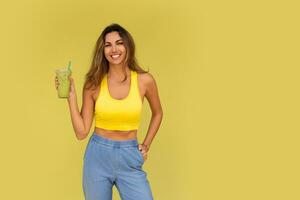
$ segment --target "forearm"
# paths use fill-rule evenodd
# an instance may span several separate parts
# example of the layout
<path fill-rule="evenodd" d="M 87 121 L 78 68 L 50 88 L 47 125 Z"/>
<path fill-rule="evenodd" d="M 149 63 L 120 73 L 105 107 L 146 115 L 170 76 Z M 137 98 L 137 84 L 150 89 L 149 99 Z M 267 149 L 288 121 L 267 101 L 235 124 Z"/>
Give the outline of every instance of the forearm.
<path fill-rule="evenodd" d="M 153 114 L 151 118 L 151 119 L 146 136 L 143 142 L 143 145 L 146 145 L 148 149 L 149 149 L 152 142 L 160 126 L 162 120 L 163 114 L 161 113 L 157 114 Z"/>
<path fill-rule="evenodd" d="M 71 119 L 73 127 L 74 130 L 76 135 L 77 139 L 81 140 L 85 138 L 85 129 L 83 119 L 79 110 L 77 101 L 77 97 L 76 95 L 71 98 L 68 98 L 68 102 L 70 111 Z"/>

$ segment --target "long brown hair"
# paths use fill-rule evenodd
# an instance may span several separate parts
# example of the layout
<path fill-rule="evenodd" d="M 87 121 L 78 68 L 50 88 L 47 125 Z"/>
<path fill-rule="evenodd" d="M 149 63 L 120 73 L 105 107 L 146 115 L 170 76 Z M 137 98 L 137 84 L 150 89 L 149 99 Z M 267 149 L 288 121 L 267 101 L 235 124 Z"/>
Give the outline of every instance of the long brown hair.
<path fill-rule="evenodd" d="M 88 72 L 85 76 L 84 89 L 88 89 L 94 86 L 95 88 L 99 86 L 105 74 L 108 73 L 109 68 L 109 64 L 107 60 L 104 55 L 104 51 L 105 37 L 108 33 L 115 31 L 119 33 L 120 37 L 123 39 L 126 50 L 125 64 L 123 70 L 125 77 L 122 82 L 126 81 L 127 75 L 125 70 L 125 66 L 128 65 L 130 69 L 139 73 L 148 73 L 149 69 L 146 71 L 142 69 L 139 65 L 135 56 L 135 44 L 133 39 L 130 33 L 118 24 L 114 23 L 105 28 L 102 32 L 97 41 L 94 49 L 93 58 L 90 68 Z"/>

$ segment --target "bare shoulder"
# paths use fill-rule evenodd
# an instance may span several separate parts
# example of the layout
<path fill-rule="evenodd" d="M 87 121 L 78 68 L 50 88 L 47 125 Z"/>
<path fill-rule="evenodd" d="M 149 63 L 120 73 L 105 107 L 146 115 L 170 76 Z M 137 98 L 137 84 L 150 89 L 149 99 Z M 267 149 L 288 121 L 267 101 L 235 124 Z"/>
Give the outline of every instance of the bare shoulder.
<path fill-rule="evenodd" d="M 153 75 L 151 73 L 147 72 L 148 73 L 141 73 L 139 74 L 140 78 L 140 80 L 145 87 L 148 88 L 149 88 L 149 85 L 151 88 L 151 85 L 155 84 L 155 79 Z"/>
<path fill-rule="evenodd" d="M 95 98 L 96 94 L 97 96 L 97 89 L 94 87 L 92 86 L 88 88 L 84 87 L 83 88 L 83 96 L 84 100 L 89 99 L 93 100 L 94 102 Z"/>
<path fill-rule="evenodd" d="M 159 94 L 156 82 L 154 77 L 151 73 L 147 72 L 149 73 L 144 73 L 141 75 L 141 79 L 143 83 L 145 86 L 145 96 L 149 103 L 151 110 L 153 114 L 158 114 L 162 113 L 162 109 L 160 101 Z"/>

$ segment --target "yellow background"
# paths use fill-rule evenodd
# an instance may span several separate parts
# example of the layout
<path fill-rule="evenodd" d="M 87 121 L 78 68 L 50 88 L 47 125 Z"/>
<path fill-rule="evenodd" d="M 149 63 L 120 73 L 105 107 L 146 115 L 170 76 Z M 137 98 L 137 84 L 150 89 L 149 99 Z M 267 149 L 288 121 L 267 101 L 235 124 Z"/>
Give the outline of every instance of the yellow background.
<path fill-rule="evenodd" d="M 149 68 L 157 82 L 164 112 L 163 122 L 153 142 L 144 168 L 147 172 L 154 196 L 156 200 L 273 200 L 277 199 L 288 200 L 300 199 L 299 146 L 300 121 L 299 92 L 299 18 L 299 5 L 294 1 L 199 1 L 185 0 L 163 1 L 159 0 L 143 1 L 83 1 L 65 0 L 19 1 L 1 3 L 0 17 L 1 27 L 0 35 L 1 53 L 0 65 L 1 73 L 1 92 L 0 199 L 57 200 L 84 200 L 81 183 L 83 154 L 88 140 L 80 141 L 76 140 L 72 127 L 67 102 L 63 99 L 58 99 L 54 84 L 54 69 L 66 66 L 71 59 L 79 104 L 81 108 L 82 87 L 85 74 L 89 68 L 95 43 L 103 28 L 113 22 L 119 23 L 131 33 L 135 40 L 137 48 L 137 58 L 144 69 Z M 140 141 L 145 135 L 151 115 L 148 103 L 145 101 L 139 136 Z M 115 189 L 114 200 L 119 199 Z"/>

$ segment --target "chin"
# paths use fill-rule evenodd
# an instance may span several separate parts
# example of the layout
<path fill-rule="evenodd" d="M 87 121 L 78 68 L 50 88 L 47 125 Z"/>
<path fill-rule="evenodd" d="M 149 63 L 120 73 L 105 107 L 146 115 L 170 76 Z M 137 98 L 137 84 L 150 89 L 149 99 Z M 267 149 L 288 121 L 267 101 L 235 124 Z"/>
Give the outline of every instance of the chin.
<path fill-rule="evenodd" d="M 121 64 L 125 61 L 122 60 L 120 61 L 110 61 L 110 63 L 116 65 Z"/>

